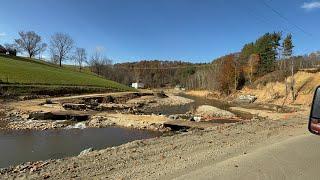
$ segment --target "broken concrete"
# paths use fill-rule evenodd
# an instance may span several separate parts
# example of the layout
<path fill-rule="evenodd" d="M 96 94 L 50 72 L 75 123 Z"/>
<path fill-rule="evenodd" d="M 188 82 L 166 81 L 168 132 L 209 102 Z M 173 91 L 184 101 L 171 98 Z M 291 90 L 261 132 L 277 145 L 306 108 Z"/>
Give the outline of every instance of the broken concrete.
<path fill-rule="evenodd" d="M 71 120 L 80 122 L 81 121 L 85 121 L 89 119 L 90 117 L 90 115 L 81 113 L 76 113 L 68 111 L 63 111 L 49 112 L 45 112 L 39 111 L 41 112 L 33 112 L 29 115 L 29 119 L 40 120 Z"/>

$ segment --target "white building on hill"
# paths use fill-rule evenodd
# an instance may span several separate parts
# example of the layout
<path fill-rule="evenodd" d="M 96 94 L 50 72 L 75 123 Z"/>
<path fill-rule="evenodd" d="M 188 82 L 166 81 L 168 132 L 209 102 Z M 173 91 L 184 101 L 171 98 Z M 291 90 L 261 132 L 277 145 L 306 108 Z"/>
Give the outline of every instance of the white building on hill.
<path fill-rule="evenodd" d="M 131 87 L 132 85 L 132 87 L 137 89 L 144 88 L 144 83 L 140 83 L 136 82 L 137 83 L 132 83 Z"/>

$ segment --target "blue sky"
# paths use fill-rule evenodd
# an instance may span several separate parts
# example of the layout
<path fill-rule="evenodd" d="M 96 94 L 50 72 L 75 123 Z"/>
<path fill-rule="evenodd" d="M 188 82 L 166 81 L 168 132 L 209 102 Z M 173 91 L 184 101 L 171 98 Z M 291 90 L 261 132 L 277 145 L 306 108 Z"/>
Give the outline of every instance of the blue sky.
<path fill-rule="evenodd" d="M 86 48 L 90 54 L 98 47 L 103 48 L 105 54 L 116 62 L 135 61 L 143 59 L 182 60 L 194 62 L 208 62 L 218 57 L 229 53 L 238 51 L 242 48 L 243 44 L 254 40 L 265 32 L 280 31 L 293 33 L 295 47 L 295 54 L 306 54 L 320 49 L 320 26 L 319 22 L 320 16 L 320 1 L 296 0 L 27 0 L 2 0 L 0 10 L 0 43 L 11 43 L 17 36 L 17 32 L 21 30 L 32 30 L 43 36 L 45 41 L 49 42 L 50 36 L 56 32 L 64 32 L 70 34 L 74 39 L 77 46 Z M 271 10 L 270 6 L 279 12 L 287 21 Z"/>

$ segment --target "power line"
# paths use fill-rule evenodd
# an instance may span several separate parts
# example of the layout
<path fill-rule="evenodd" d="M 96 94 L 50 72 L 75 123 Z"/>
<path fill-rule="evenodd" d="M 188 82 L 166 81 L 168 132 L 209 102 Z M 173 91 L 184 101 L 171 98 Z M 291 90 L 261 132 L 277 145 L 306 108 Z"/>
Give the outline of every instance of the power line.
<path fill-rule="evenodd" d="M 268 8 L 284 20 L 288 23 L 293 25 L 294 27 L 298 29 L 305 34 L 312 37 L 313 35 L 310 33 L 304 30 L 303 28 L 292 22 L 278 11 L 263 0 L 261 2 Z"/>
<path fill-rule="evenodd" d="M 255 17 L 256 17 L 257 20 L 266 24 L 268 24 L 272 26 L 275 24 L 271 22 L 270 19 L 267 18 L 257 13 L 252 9 L 248 7 L 245 7 L 250 11 L 246 11 L 249 13 Z M 278 27 L 282 30 L 281 31 L 287 32 L 293 34 L 295 33 L 292 32 L 292 28 L 287 28 L 286 26 L 284 27 Z"/>

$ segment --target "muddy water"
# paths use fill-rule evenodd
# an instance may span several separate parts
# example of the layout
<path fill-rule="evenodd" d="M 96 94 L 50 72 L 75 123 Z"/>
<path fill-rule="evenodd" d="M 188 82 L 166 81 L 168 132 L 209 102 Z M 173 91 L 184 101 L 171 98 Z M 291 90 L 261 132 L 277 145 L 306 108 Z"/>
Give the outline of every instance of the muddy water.
<path fill-rule="evenodd" d="M 29 161 L 33 161 L 60 158 L 78 155 L 83 150 L 92 147 L 95 149 L 100 149 L 120 145 L 131 141 L 156 137 L 162 134 L 155 132 L 119 128 L 113 127 L 98 129 L 88 128 L 80 130 L 78 129 L 65 130 L 29 131 L 0 131 L 0 168 Z M 184 114 L 189 111 L 193 111 L 198 107 L 202 105 L 209 105 L 217 107 L 228 111 L 232 104 L 217 100 L 213 100 L 200 97 L 189 96 L 181 94 L 181 96 L 194 100 L 194 102 L 192 103 L 180 106 L 167 106 L 150 109 L 148 113 L 159 113 L 167 115 L 176 114 Z M 232 112 L 245 119 L 250 119 L 250 115 L 232 111 Z M 215 123 L 222 123 L 220 124 L 235 122 L 233 121 L 225 120 L 215 121 Z"/>
<path fill-rule="evenodd" d="M 100 149 L 120 145 L 131 141 L 156 137 L 160 136 L 161 134 L 156 132 L 137 130 L 112 127 L 107 128 L 100 128 L 102 129 L 89 128 L 81 130 L 77 129 L 65 130 L 32 131 L 0 131 L 0 168 L 25 162 L 59 158 L 78 155 L 83 150 L 92 147 L 95 149 Z"/>

